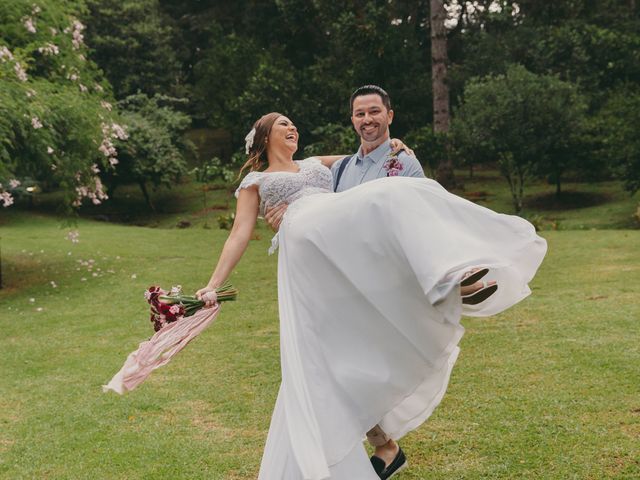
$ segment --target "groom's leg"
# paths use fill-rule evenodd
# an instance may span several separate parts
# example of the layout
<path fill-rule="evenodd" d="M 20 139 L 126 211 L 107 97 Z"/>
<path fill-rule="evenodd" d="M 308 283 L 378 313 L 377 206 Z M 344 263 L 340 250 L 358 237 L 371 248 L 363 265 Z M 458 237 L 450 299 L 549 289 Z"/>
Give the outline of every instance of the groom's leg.
<path fill-rule="evenodd" d="M 385 478 L 391 475 L 398 470 L 406 466 L 406 459 L 398 444 L 385 433 L 378 424 L 367 433 L 367 438 L 370 444 L 374 446 L 375 450 L 374 454 L 371 458 L 371 462 L 373 467 L 381 478 Z M 392 469 L 388 474 L 386 469 Z"/>
<path fill-rule="evenodd" d="M 382 446 L 389 442 L 391 439 L 381 428 L 379 425 L 375 425 L 367 434 L 367 439 L 372 446 L 377 447 Z"/>

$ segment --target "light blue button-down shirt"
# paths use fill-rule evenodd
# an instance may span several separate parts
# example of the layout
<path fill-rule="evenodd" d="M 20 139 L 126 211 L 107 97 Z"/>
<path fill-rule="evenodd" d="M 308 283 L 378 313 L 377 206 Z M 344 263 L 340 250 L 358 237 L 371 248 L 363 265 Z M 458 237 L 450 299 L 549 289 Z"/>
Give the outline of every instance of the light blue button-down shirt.
<path fill-rule="evenodd" d="M 355 155 L 335 162 L 332 166 L 332 172 L 334 180 L 334 190 L 340 192 L 358 185 L 362 183 L 387 176 L 387 172 L 384 168 L 384 163 L 390 158 L 390 154 L 392 150 L 390 141 L 386 141 L 368 154 L 363 156 L 362 146 Z M 422 167 L 416 158 L 408 155 L 403 151 L 397 155 L 398 160 L 402 163 L 404 169 L 398 173 L 402 176 L 425 178 L 424 172 Z M 349 162 L 344 169 L 337 188 L 335 184 L 338 171 L 341 163 L 347 161 Z"/>

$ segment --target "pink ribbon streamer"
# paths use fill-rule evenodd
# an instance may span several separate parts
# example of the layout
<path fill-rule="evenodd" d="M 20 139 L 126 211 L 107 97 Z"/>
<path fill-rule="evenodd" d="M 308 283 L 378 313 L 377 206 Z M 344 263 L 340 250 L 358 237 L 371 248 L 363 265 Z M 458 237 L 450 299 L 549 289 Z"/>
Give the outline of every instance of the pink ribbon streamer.
<path fill-rule="evenodd" d="M 123 366 L 107 385 L 102 385 L 103 392 L 113 391 L 121 395 L 126 392 L 134 389 L 148 377 L 152 371 L 166 364 L 194 338 L 198 335 L 215 319 L 219 312 L 219 303 L 210 308 L 203 308 L 190 317 L 186 317 L 165 326 L 147 341 L 140 343 L 138 349 L 130 354 Z"/>

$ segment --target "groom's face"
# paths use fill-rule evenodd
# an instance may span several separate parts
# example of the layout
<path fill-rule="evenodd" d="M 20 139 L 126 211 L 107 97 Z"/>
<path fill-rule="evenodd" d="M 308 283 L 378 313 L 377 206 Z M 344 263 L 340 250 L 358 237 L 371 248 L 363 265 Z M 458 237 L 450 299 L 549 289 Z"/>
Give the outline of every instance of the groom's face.
<path fill-rule="evenodd" d="M 389 130 L 388 126 L 392 123 L 393 117 L 393 111 L 387 109 L 384 105 L 380 96 L 376 94 L 367 94 L 355 98 L 353 102 L 353 108 L 351 120 L 354 128 L 363 141 L 370 143 L 379 141 L 389 137 Z"/>

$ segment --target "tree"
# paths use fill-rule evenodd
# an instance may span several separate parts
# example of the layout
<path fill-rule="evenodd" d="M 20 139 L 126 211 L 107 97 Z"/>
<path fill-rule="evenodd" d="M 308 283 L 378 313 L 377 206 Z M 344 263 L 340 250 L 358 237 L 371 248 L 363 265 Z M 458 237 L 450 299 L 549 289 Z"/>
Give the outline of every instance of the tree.
<path fill-rule="evenodd" d="M 492 158 L 497 160 L 502 174 L 508 182 L 515 211 L 521 213 L 523 206 L 524 188 L 527 180 L 533 175 L 557 175 L 558 182 L 563 171 L 569 166 L 584 118 L 584 102 L 574 86 L 553 76 L 535 75 L 517 64 L 509 67 L 506 74 L 474 79 L 465 87 L 464 102 L 458 110 L 454 121 L 453 132 L 459 147 L 471 154 L 476 148 L 481 159 Z"/>
<path fill-rule="evenodd" d="M 449 130 L 450 117 L 449 112 L 449 91 L 447 83 L 447 30 L 445 24 L 447 16 L 443 0 L 430 0 L 430 14 L 432 71 L 433 105 L 433 127 L 435 135 L 446 134 Z M 455 182 L 452 159 L 450 155 L 446 155 L 439 163 L 436 174 L 438 181 L 446 187 L 454 186 Z"/>
<path fill-rule="evenodd" d="M 127 124 L 128 139 L 118 145 L 120 161 L 116 172 L 105 172 L 103 177 L 112 192 L 121 183 L 138 183 L 148 206 L 154 209 L 147 187 L 149 183 L 155 188 L 159 186 L 172 187 L 187 170 L 185 155 L 194 153 L 194 145 L 184 139 L 184 133 L 191 123 L 190 118 L 185 114 L 175 111 L 174 106 L 185 101 L 161 95 L 148 97 L 142 93 L 127 97 L 118 103 L 123 121 Z"/>
<path fill-rule="evenodd" d="M 64 194 L 63 208 L 66 212 L 86 198 L 98 204 L 107 197 L 96 174 L 101 170 L 111 169 L 117 162 L 117 152 L 113 145 L 114 137 L 125 138 L 127 132 L 119 125 L 117 113 L 111 111 L 110 87 L 94 63 L 87 58 L 88 50 L 84 42 L 84 26 L 78 19 L 84 8 L 81 1 L 48 2 L 42 7 L 25 0 L 0 3 L 0 135 L 0 181 L 4 186 L 0 188 L 0 195 L 5 206 L 12 202 L 12 191 L 16 193 L 20 181 L 29 178 L 39 183 L 45 188 L 60 187 Z"/>
<path fill-rule="evenodd" d="M 304 152 L 304 157 L 321 155 L 327 152 L 343 152 L 348 153 L 357 150 L 358 146 L 357 137 L 354 133 L 352 125 L 347 126 L 339 124 L 326 124 L 328 125 L 318 127 L 310 132 L 315 142 L 305 147 Z"/>
<path fill-rule="evenodd" d="M 116 98 L 121 99 L 139 91 L 152 96 L 157 93 L 183 97 L 187 95 L 187 88 L 179 56 L 185 52 L 177 37 L 178 33 L 172 19 L 163 13 L 157 0 L 88 0 L 87 23 L 87 42 L 92 49 L 92 58 L 105 72 L 113 87 Z"/>
<path fill-rule="evenodd" d="M 638 133 L 638 125 L 640 125 L 640 89 L 636 86 L 626 86 L 613 93 L 596 117 L 601 141 L 597 154 L 601 159 L 606 159 L 613 168 L 618 177 L 623 180 L 626 190 L 633 194 L 640 190 L 640 137 Z"/>
<path fill-rule="evenodd" d="M 390 94 L 396 115 L 393 126 L 394 135 L 401 135 L 432 117 L 428 30 L 428 2 L 401 0 L 390 4 L 371 0 L 355 3 L 348 8 L 328 0 L 309 2 L 298 0 L 264 1 L 255 2 L 237 2 L 227 8 L 219 4 L 209 6 L 215 13 L 201 13 L 209 19 L 209 31 L 201 34 L 209 39 L 204 41 L 193 71 L 196 86 L 194 104 L 198 115 L 211 126 L 231 128 L 238 146 L 254 119 L 268 109 L 282 111 L 292 117 L 301 132 L 303 142 L 312 130 L 323 125 L 344 123 L 349 118 L 348 99 L 355 87 L 370 83 L 381 84 Z M 260 29 L 252 29 L 248 26 L 256 22 L 256 8 L 260 13 Z M 200 25 L 202 21 L 192 18 L 190 25 Z"/>
<path fill-rule="evenodd" d="M 435 133 L 432 125 L 426 125 L 410 131 L 404 138 L 405 143 L 411 146 L 420 162 L 427 170 L 429 175 L 434 177 L 435 173 L 443 158 L 446 158 L 449 153 L 449 140 L 448 135 L 440 133 L 440 134 Z"/>

